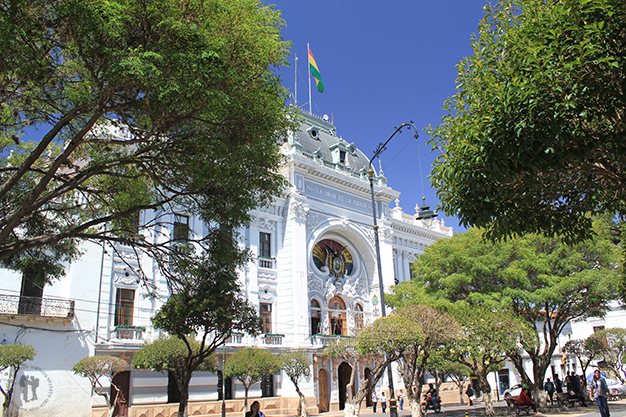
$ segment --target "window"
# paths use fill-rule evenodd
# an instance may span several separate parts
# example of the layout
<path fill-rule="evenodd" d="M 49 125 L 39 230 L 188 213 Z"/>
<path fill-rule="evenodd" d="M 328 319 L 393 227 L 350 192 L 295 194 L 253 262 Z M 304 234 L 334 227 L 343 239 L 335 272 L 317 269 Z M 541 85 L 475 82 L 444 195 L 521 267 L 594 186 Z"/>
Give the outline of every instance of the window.
<path fill-rule="evenodd" d="M 274 375 L 266 375 L 262 377 L 261 385 L 262 397 L 274 397 Z"/>
<path fill-rule="evenodd" d="M 260 232 L 259 243 L 259 256 L 264 257 L 270 258 L 271 256 L 271 235 L 268 233 Z"/>
<path fill-rule="evenodd" d="M 135 291 L 126 289 L 119 289 L 118 287 L 116 297 L 114 326 L 125 325 L 133 325 L 133 315 L 134 301 Z"/>
<path fill-rule="evenodd" d="M 345 303 L 340 297 L 336 296 L 329 301 L 329 316 L 331 328 L 331 334 L 336 335 L 345 335 L 347 334 L 345 326 L 346 322 L 345 318 Z"/>
<path fill-rule="evenodd" d="M 355 307 L 355 326 L 357 334 L 362 330 L 364 325 L 363 310 L 362 306 L 360 304 L 356 304 Z"/>
<path fill-rule="evenodd" d="M 313 335 L 321 333 L 321 312 L 320 305 L 318 301 L 312 298 L 311 303 L 311 334 Z"/>
<path fill-rule="evenodd" d="M 41 313 L 43 290 L 43 285 L 36 284 L 37 278 L 37 274 L 31 270 L 23 272 L 23 274 L 18 309 L 18 314 L 34 315 L 39 316 Z"/>
<path fill-rule="evenodd" d="M 271 318 L 271 309 L 272 305 L 268 303 L 261 303 L 260 306 L 260 313 L 262 321 L 263 328 L 263 332 L 267 334 L 268 333 L 272 333 Z"/>
<path fill-rule="evenodd" d="M 340 151 L 340 156 L 339 161 L 341 164 L 345 164 L 346 160 L 346 152 L 344 151 Z"/>
<path fill-rule="evenodd" d="M 179 214 L 175 214 L 174 217 L 173 240 L 176 242 L 186 242 L 189 237 L 189 217 L 184 215 Z"/>

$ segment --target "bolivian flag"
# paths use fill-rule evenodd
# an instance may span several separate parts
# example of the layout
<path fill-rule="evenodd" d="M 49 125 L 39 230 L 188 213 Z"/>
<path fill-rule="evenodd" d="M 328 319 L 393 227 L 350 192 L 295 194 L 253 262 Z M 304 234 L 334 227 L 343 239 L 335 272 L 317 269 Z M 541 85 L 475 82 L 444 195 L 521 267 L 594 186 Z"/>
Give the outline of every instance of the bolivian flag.
<path fill-rule="evenodd" d="M 310 49 L 309 47 L 309 59 L 310 69 L 311 73 L 315 79 L 317 87 L 317 90 L 321 93 L 325 92 L 324 91 L 324 86 L 318 67 Z"/>

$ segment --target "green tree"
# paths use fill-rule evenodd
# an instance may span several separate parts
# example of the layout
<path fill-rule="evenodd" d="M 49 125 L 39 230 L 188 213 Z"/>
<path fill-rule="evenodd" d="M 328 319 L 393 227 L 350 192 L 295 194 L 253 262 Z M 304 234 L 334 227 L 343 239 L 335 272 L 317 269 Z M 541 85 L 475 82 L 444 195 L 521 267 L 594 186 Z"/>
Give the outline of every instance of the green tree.
<path fill-rule="evenodd" d="M 167 226 L 172 210 L 196 214 L 208 224 L 238 224 L 248 219 L 248 210 L 269 202 L 285 182 L 276 169 L 280 162 L 277 139 L 283 136 L 294 119 L 285 104 L 286 93 L 273 69 L 286 63 L 289 44 L 281 39 L 282 20 L 279 13 L 255 0 L 99 0 L 35 1 L 17 0 L 0 4 L 0 49 L 4 53 L 0 70 L 0 261 L 3 266 L 20 271 L 35 271 L 44 282 L 63 274 L 63 264 L 79 256 L 78 244 L 84 240 L 130 244 L 160 262 L 164 274 L 173 249 L 171 232 L 156 239 L 147 236 L 156 224 Z M 140 210 L 154 214 L 147 224 L 137 222 Z M 188 236 L 200 246 L 204 236 Z"/>
<path fill-rule="evenodd" d="M 626 329 L 622 328 L 610 328 L 597 331 L 587 339 L 591 343 L 602 346 L 601 354 L 603 355 L 605 365 L 610 369 L 623 384 L 626 384 Z"/>
<path fill-rule="evenodd" d="M 329 356 L 343 360 L 351 366 L 350 380 L 346 387 L 346 401 L 343 414 L 347 417 L 359 416 L 361 403 L 374 389 L 377 383 L 384 374 L 390 364 L 398 359 L 402 353 L 420 333 L 421 329 L 402 327 L 406 324 L 397 315 L 393 314 L 387 317 L 381 317 L 363 329 L 356 338 L 340 338 L 326 346 L 324 353 Z M 369 375 L 361 381 L 358 391 L 356 388 L 360 370 L 367 366 L 371 369 Z"/>
<path fill-rule="evenodd" d="M 604 346 L 602 342 L 595 338 L 590 337 L 584 340 L 583 339 L 569 340 L 563 347 L 564 352 L 575 356 L 579 362 L 583 375 L 587 375 L 587 368 L 591 363 L 601 352 Z"/>
<path fill-rule="evenodd" d="M 398 358 L 398 370 L 407 389 L 407 396 L 413 417 L 422 416 L 421 403 L 421 396 L 425 373 L 429 366 L 431 354 L 437 355 L 441 346 L 460 336 L 458 323 L 448 314 L 436 308 L 425 305 L 410 304 L 418 301 L 409 301 L 409 305 L 397 309 L 389 318 L 393 323 L 394 332 L 387 332 L 388 343 L 396 346 Z"/>
<path fill-rule="evenodd" d="M 622 88 L 626 80 L 626 10 L 622 0 L 554 0 L 505 0 L 485 6 L 485 15 L 471 41 L 474 53 L 458 64 L 457 93 L 446 102 L 442 123 L 430 131 L 434 147 L 442 151 L 433 168 L 431 181 L 438 189 L 441 206 L 446 213 L 458 215 L 464 226 L 486 227 L 492 236 L 508 236 L 516 233 L 543 232 L 550 236 L 556 234 L 573 241 L 590 237 L 592 223 L 587 213 L 626 214 L 626 161 L 622 156 L 626 151 L 625 101 Z"/>
<path fill-rule="evenodd" d="M 483 392 L 483 398 L 486 414 L 491 415 L 495 413 L 491 394 L 492 390 L 487 378 L 489 373 L 500 369 L 508 354 L 517 350 L 522 341 L 527 345 L 532 345 L 533 341 L 537 342 L 537 333 L 528 328 L 527 324 L 507 312 L 490 310 L 479 305 L 473 305 L 463 301 L 458 301 L 452 308 L 453 315 L 460 324 L 462 337 L 449 343 L 449 359 L 467 367 L 471 370 L 471 374 L 476 377 L 480 391 Z"/>
<path fill-rule="evenodd" d="M 121 398 L 121 395 L 116 395 L 116 399 L 112 402 L 108 392 L 104 390 L 101 380 L 103 378 L 107 378 L 110 386 L 119 394 L 120 388 L 113 383 L 113 379 L 115 375 L 127 369 L 128 362 L 120 358 L 108 355 L 98 355 L 84 358 L 74 365 L 73 372 L 88 379 L 95 393 L 103 397 L 109 410 L 108 417 L 112 417 Z"/>
<path fill-rule="evenodd" d="M 301 417 L 308 417 L 306 398 L 299 388 L 299 384 L 302 378 L 307 378 L 311 372 L 311 360 L 303 350 L 288 350 L 279 355 L 282 362 L 282 369 L 292 382 L 294 385 L 300 399 L 297 412 L 297 415 Z"/>
<path fill-rule="evenodd" d="M 133 356 L 132 367 L 136 369 L 143 369 L 166 373 L 171 372 L 175 379 L 181 396 L 177 417 L 187 417 L 188 387 L 193 371 L 205 371 L 216 372 L 215 358 L 211 355 L 205 355 L 199 342 L 193 338 L 183 339 L 173 336 L 166 336 L 158 339 L 141 347 Z M 203 358 L 200 362 L 198 358 Z"/>
<path fill-rule="evenodd" d="M 33 359 L 36 355 L 36 351 L 34 347 L 30 345 L 18 344 L 7 344 L 3 345 L 0 345 L 0 372 L 8 371 L 7 386 L 5 387 L 0 386 L 0 390 L 4 396 L 3 409 L 3 417 L 9 417 L 10 408 L 16 377 L 20 368 L 25 362 Z"/>
<path fill-rule="evenodd" d="M 179 343 L 172 351 L 178 359 L 183 354 L 184 360 L 176 359 L 176 367 L 173 371 L 181 394 L 181 400 L 178 411 L 179 417 L 184 417 L 187 408 L 189 383 L 194 371 L 205 366 L 206 362 L 219 346 L 223 345 L 233 331 L 242 331 L 256 335 L 261 329 L 261 324 L 256 311 L 241 293 L 237 276 L 237 269 L 246 261 L 246 253 L 239 249 L 235 238 L 228 227 L 212 228 L 207 234 L 206 239 L 209 244 L 207 250 L 200 255 L 194 255 L 195 248 L 191 246 L 180 246 L 178 250 L 189 254 L 171 260 L 173 277 L 169 280 L 171 295 L 152 320 L 155 327 L 163 330 L 182 342 L 185 352 L 181 355 Z M 138 361 L 136 366 L 143 367 L 143 361 Z M 152 361 L 146 367 L 153 368 Z"/>
<path fill-rule="evenodd" d="M 227 357 L 224 368 L 224 376 L 238 379 L 243 385 L 245 394 L 244 401 L 244 411 L 248 406 L 248 394 L 249 390 L 253 384 L 261 382 L 262 378 L 268 376 L 278 373 L 281 368 L 281 361 L 279 357 L 273 354 L 268 350 L 262 349 L 255 347 L 247 347 L 236 351 L 235 353 Z"/>
<path fill-rule="evenodd" d="M 532 379 L 527 373 L 523 365 L 523 355 L 521 351 L 509 353 L 523 381 L 534 381 L 534 390 L 539 392 L 560 334 L 564 327 L 573 320 L 602 315 L 606 310 L 608 301 L 615 298 L 617 277 L 615 267 L 618 257 L 617 251 L 606 230 L 608 224 L 598 220 L 594 226 L 596 237 L 572 246 L 564 245 L 560 239 L 534 235 L 498 242 L 487 241 L 482 230 L 473 228 L 450 239 L 441 240 L 428 247 L 413 265 L 413 280 L 396 287 L 396 297 L 408 300 L 417 294 L 426 293 L 430 296 L 455 302 L 462 301 L 496 311 L 507 311 L 521 319 L 540 336 L 540 344 L 523 338 L 520 344 L 532 363 Z"/>

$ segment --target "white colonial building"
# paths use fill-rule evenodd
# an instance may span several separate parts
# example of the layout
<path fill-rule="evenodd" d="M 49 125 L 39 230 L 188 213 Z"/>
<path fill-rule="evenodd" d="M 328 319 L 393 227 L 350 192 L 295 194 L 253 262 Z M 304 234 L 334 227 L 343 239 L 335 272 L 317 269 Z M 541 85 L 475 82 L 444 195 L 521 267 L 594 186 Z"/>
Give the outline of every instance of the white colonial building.
<path fill-rule="evenodd" d="M 312 375 L 302 386 L 313 412 L 342 408 L 350 365 L 323 356 L 323 346 L 335 337 L 357 335 L 361 328 L 380 316 L 379 284 L 372 224 L 372 202 L 367 174 L 368 158 L 354 145 L 339 137 L 333 124 L 304 113 L 302 128 L 286 137 L 282 149 L 287 159 L 281 171 L 291 185 L 272 205 L 252 211 L 253 221 L 241 234 L 241 244 L 257 256 L 240 273 L 242 288 L 251 303 L 258 306 L 264 325 L 264 334 L 257 338 L 235 333 L 224 347 L 224 355 L 246 345 L 256 345 L 278 352 L 285 348 L 306 349 L 314 359 Z M 146 285 L 167 296 L 166 282 L 149 258 L 137 259 L 131 246 L 103 247 L 86 242 L 83 257 L 67 267 L 66 277 L 43 288 L 33 285 L 29 278 L 6 270 L 0 271 L 0 341 L 33 344 L 38 355 L 18 373 L 14 398 L 14 409 L 24 416 L 106 416 L 102 399 L 93 393 L 87 380 L 72 373 L 71 369 L 78 360 L 91 355 L 110 354 L 130 361 L 134 352 L 160 334 L 151 326 L 151 318 L 161 305 L 160 299 L 147 297 Z M 389 188 L 381 171 L 374 176 L 376 209 L 380 235 L 381 263 L 385 288 L 410 278 L 410 263 L 437 239 L 452 237 L 452 230 L 436 219 L 428 228 L 413 213 L 405 214 L 399 204 L 400 192 Z M 157 372 L 132 370 L 130 368 L 116 377 L 125 401 L 116 414 L 134 416 L 169 416 L 175 413 L 178 394 L 175 384 L 168 376 Z M 283 375 L 275 375 L 252 389 L 250 397 L 262 397 L 262 407 L 268 415 L 294 414 L 296 393 L 292 383 Z M 191 382 L 189 415 L 219 415 L 222 408 L 217 388 L 218 375 L 198 371 Z M 154 227 L 155 236 L 175 236 L 180 229 L 202 234 L 203 223 L 185 213 L 149 213 L 142 213 L 140 221 L 148 222 L 156 216 L 167 220 Z M 244 389 L 235 381 L 225 380 L 227 412 L 240 414 Z M 361 378 L 368 371 L 365 367 L 358 372 Z M 1 381 L 5 384 L 9 374 L 5 372 Z"/>

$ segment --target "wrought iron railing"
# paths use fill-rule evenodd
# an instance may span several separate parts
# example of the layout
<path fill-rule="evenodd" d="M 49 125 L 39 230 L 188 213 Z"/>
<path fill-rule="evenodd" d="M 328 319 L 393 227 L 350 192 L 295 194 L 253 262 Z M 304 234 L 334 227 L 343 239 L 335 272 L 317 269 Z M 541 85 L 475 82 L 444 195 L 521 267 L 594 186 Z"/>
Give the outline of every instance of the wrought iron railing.
<path fill-rule="evenodd" d="M 72 300 L 65 300 L 49 298 L 32 297 L 13 295 L 0 294 L 0 315 L 20 316 L 19 315 L 35 317 L 73 319 L 74 315 L 74 308 L 75 302 Z"/>

